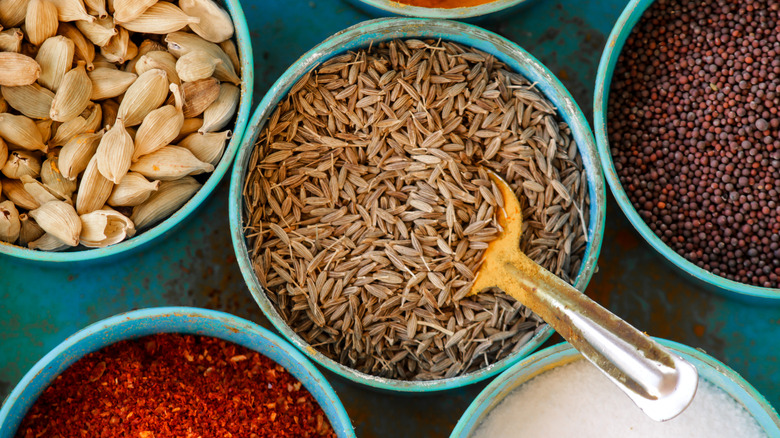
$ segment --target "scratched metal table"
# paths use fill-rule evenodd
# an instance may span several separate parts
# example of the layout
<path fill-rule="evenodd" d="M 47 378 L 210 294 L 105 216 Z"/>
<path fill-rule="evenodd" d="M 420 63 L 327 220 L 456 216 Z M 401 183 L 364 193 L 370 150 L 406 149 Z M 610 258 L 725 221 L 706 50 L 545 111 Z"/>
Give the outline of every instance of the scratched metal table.
<path fill-rule="evenodd" d="M 103 264 L 68 264 L 56 267 L 24 263 L 0 255 L 0 399 L 4 398 L 33 364 L 67 336 L 93 322 L 121 312 L 144 307 L 168 305 L 187 305 L 223 310 L 269 326 L 247 290 L 235 261 L 228 231 L 227 210 L 227 178 L 192 219 L 171 237 L 128 258 Z M 610 195 L 606 232 L 599 268 L 588 289 L 589 295 L 645 332 L 703 349 L 736 370 L 759 390 L 776 407 L 780 407 L 780 304 L 751 304 L 715 295 L 688 281 L 658 257 L 634 231 Z M 627 0 L 542 0 L 505 17 L 479 24 L 522 45 L 551 69 L 571 91 L 590 120 L 596 68 L 606 38 Z M 247 1 L 243 2 L 253 40 L 256 66 L 255 102 L 297 57 L 333 33 L 370 17 L 341 0 Z M 427 396 L 394 396 L 363 389 L 327 374 L 343 401 L 360 437 L 445 437 L 484 384 Z M 556 335 L 547 344 L 561 341 Z"/>

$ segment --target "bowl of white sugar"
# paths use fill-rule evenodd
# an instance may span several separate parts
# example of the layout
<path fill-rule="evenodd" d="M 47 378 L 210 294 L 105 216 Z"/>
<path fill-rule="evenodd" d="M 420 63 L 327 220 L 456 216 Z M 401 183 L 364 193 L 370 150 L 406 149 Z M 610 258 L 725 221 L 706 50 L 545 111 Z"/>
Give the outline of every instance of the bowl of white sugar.
<path fill-rule="evenodd" d="M 734 371 L 715 359 L 700 351 L 671 341 L 658 340 L 665 346 L 674 351 L 698 368 L 700 378 L 696 396 L 690 406 L 679 416 L 666 422 L 655 422 L 648 417 L 614 384 L 567 343 L 557 345 L 531 355 L 502 374 L 482 391 L 460 419 L 450 438 L 486 438 L 490 437 L 513 438 L 560 437 L 597 438 L 654 437 L 759 438 L 780 437 L 780 417 L 767 400 Z"/>

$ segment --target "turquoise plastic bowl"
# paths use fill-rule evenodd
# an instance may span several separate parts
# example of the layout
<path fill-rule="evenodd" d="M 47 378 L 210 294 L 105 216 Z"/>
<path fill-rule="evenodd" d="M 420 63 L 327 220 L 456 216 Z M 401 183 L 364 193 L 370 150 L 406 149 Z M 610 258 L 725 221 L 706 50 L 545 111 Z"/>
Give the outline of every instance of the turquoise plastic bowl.
<path fill-rule="evenodd" d="M 252 104 L 254 80 L 254 65 L 251 39 L 246 20 L 239 0 L 216 0 L 230 12 L 235 28 L 234 41 L 239 52 L 242 79 L 239 104 L 235 124 L 232 128 L 233 135 L 223 154 L 223 157 L 198 192 L 178 210 L 168 218 L 151 228 L 142 232 L 131 238 L 117 244 L 103 248 L 87 249 L 81 248 L 77 250 L 64 252 L 51 252 L 32 250 L 0 241 L 0 254 L 34 262 L 47 263 L 59 263 L 93 261 L 103 261 L 117 256 L 131 254 L 154 241 L 158 241 L 169 235 L 187 220 L 203 203 L 214 190 L 230 168 L 243 138 L 249 117 Z"/>
<path fill-rule="evenodd" d="M 26 374 L 5 401 L 0 410 L 0 438 L 13 438 L 23 418 L 39 396 L 55 378 L 83 356 L 117 342 L 160 333 L 179 333 L 214 337 L 240 345 L 258 352 L 280 364 L 299 380 L 314 397 L 325 412 L 339 438 L 355 438 L 355 433 L 343 405 L 323 375 L 298 351 L 276 335 L 252 322 L 223 312 L 187 307 L 162 307 L 132 311 L 108 318 L 93 324 L 69 337 L 36 363 Z"/>
<path fill-rule="evenodd" d="M 455 378 L 426 381 L 406 381 L 372 376 L 342 365 L 320 353 L 306 342 L 287 325 L 269 300 L 254 272 L 244 237 L 244 208 L 242 194 L 250 156 L 257 138 L 268 118 L 293 85 L 306 73 L 324 61 L 346 51 L 354 50 L 384 41 L 401 38 L 440 38 L 470 46 L 494 55 L 510 67 L 532 81 L 560 110 L 562 118 L 569 124 L 586 168 L 591 204 L 588 233 L 589 243 L 574 287 L 584 291 L 595 269 L 602 241 L 606 207 L 603 176 L 590 129 L 580 109 L 569 93 L 552 73 L 526 51 L 504 38 L 475 26 L 453 21 L 400 18 L 386 18 L 363 22 L 334 35 L 304 55 L 283 74 L 267 93 L 254 113 L 233 170 L 230 189 L 229 207 L 231 234 L 238 263 L 250 291 L 262 310 L 276 328 L 290 341 L 316 362 L 333 372 L 353 382 L 380 390 L 399 392 L 429 392 L 462 387 L 494 376 L 532 352 L 552 334 L 552 329 L 546 325 L 529 341 L 515 353 L 483 369 Z"/>
<path fill-rule="evenodd" d="M 373 14 L 382 15 L 390 13 L 395 15 L 426 18 L 447 19 L 454 19 L 458 20 L 470 18 L 494 18 L 498 16 L 512 11 L 519 7 L 531 2 L 532 0 L 496 0 L 480 5 L 468 7 L 452 8 L 432 8 L 406 5 L 390 0 L 350 0 L 350 2 Z"/>
<path fill-rule="evenodd" d="M 459 420 L 450 438 L 467 438 L 471 436 L 490 412 L 511 392 L 524 383 L 545 372 L 584 358 L 569 343 L 561 343 L 538 352 L 517 364 L 494 380 L 479 394 Z M 780 437 L 780 418 L 769 402 L 738 374 L 724 364 L 699 350 L 674 342 L 661 339 L 656 339 L 663 345 L 674 351 L 694 365 L 697 369 L 700 377 L 724 391 L 744 407 L 755 419 L 769 437 Z M 523 431 L 518 431 L 519 437 Z"/>
<path fill-rule="evenodd" d="M 695 265 L 677 253 L 662 241 L 648 226 L 631 203 L 619 179 L 612 159 L 607 132 L 607 107 L 611 83 L 618 58 L 628 37 L 646 9 L 652 4 L 654 0 L 631 0 L 618 19 L 609 36 L 598 69 L 594 97 L 594 116 L 595 132 L 599 155 L 605 172 L 606 179 L 619 206 L 633 226 L 650 245 L 667 260 L 693 278 L 700 282 L 709 290 L 731 297 L 737 297 L 746 301 L 755 301 L 780 300 L 780 289 L 760 287 L 736 282 L 713 274 Z"/>

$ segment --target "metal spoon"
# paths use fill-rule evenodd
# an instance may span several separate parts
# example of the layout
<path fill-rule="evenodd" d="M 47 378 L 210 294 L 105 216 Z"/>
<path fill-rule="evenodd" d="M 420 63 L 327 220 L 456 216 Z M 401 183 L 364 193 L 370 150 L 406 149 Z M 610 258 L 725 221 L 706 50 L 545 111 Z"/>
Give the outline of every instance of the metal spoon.
<path fill-rule="evenodd" d="M 651 418 L 657 421 L 669 420 L 682 412 L 692 401 L 697 389 L 698 373 L 694 366 L 665 348 L 527 257 L 518 247 L 522 230 L 522 211 L 518 199 L 507 183 L 499 175 L 489 172 L 502 194 L 504 207 L 496 213 L 503 232 L 485 250 L 483 262 L 476 276 L 470 295 L 495 287 L 507 293 L 535 312 L 605 374 Z"/>

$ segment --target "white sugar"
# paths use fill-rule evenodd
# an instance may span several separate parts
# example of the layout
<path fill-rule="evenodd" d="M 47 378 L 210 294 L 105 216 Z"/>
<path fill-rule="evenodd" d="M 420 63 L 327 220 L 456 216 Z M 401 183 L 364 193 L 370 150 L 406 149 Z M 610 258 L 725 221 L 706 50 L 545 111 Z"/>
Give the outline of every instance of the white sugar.
<path fill-rule="evenodd" d="M 499 438 L 570 437 L 585 438 L 670 437 L 745 438 L 767 437 L 752 416 L 730 396 L 710 383 L 700 379 L 697 393 L 691 405 L 679 416 L 667 422 L 655 422 L 645 415 L 605 376 L 586 360 L 577 361 L 544 373 L 519 387 L 507 396 L 484 420 L 472 438 Z"/>

